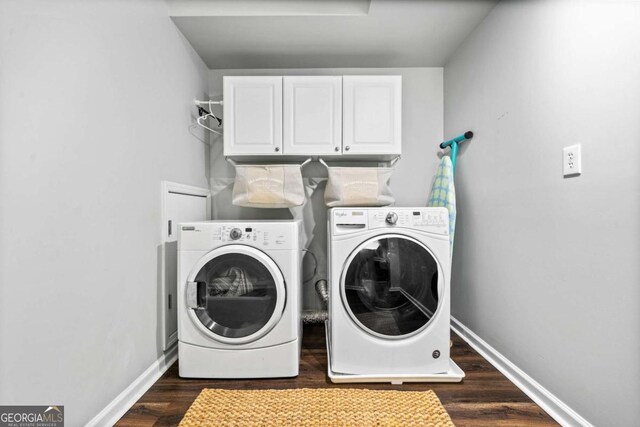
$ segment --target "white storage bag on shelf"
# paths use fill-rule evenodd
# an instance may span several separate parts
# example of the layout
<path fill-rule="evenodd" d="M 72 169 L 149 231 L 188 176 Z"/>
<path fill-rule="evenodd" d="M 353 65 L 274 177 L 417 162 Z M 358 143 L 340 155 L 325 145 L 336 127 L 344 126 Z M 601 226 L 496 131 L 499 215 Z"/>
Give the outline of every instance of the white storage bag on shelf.
<path fill-rule="evenodd" d="M 303 205 L 305 198 L 305 194 L 301 171 L 301 167 L 309 161 L 305 161 L 302 165 L 294 164 L 272 165 L 242 165 L 234 164 L 236 171 L 236 176 L 233 189 L 232 198 L 233 205 L 245 207 L 264 208 L 288 208 Z"/>
<path fill-rule="evenodd" d="M 395 199 L 391 190 L 389 183 L 394 167 L 337 167 L 329 166 L 320 158 L 320 162 L 328 169 L 328 182 L 326 186 L 324 199 L 327 207 L 368 206 L 386 206 L 394 203 Z"/>

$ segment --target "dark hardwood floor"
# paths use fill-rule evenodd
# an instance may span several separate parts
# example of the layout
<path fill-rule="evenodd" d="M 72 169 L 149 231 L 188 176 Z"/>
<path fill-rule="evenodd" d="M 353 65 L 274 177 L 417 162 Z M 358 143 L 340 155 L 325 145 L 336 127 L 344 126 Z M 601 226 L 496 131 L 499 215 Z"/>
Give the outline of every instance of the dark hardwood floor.
<path fill-rule="evenodd" d="M 453 336 L 452 358 L 467 373 L 463 383 L 442 384 L 428 383 L 395 385 L 385 384 L 332 384 L 326 374 L 327 359 L 323 325 L 305 327 L 299 377 L 288 379 L 243 380 L 204 380 L 182 379 L 178 376 L 178 363 L 174 364 L 142 397 L 116 425 L 121 426 L 174 426 L 178 424 L 189 407 L 203 388 L 244 389 L 268 389 L 333 387 L 405 390 L 434 390 L 457 426 L 541 426 L 558 425 L 555 421 L 505 377 L 457 336 Z"/>

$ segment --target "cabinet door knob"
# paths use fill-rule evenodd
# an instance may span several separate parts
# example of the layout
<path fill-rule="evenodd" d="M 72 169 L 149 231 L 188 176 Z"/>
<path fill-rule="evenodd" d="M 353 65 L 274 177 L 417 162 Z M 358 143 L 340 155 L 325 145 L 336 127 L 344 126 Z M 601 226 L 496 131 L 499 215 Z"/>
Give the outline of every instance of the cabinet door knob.
<path fill-rule="evenodd" d="M 339 147 L 335 147 L 334 150 L 336 152 L 340 151 L 339 150 Z"/>
<path fill-rule="evenodd" d="M 275 152 L 279 152 L 280 150 L 280 148 L 279 147 L 275 147 Z"/>
<path fill-rule="evenodd" d="M 346 151 L 349 151 L 350 149 L 349 145 L 348 147 L 347 145 L 345 148 Z"/>

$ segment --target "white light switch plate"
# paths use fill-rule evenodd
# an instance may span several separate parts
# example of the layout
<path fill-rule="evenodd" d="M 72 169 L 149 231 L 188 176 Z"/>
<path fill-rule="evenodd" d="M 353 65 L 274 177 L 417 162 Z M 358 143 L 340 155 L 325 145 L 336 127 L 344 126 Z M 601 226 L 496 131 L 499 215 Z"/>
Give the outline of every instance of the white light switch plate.
<path fill-rule="evenodd" d="M 563 148 L 563 175 L 568 176 L 581 175 L 581 145 L 579 144 L 574 145 Z"/>

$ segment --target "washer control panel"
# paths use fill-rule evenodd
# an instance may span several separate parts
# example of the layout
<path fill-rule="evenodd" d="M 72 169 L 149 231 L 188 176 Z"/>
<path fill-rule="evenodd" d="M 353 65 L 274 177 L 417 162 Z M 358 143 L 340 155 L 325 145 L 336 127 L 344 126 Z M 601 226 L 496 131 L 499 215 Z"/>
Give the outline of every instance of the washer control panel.
<path fill-rule="evenodd" d="M 444 226 L 448 226 L 448 212 L 440 210 L 434 211 L 430 210 L 420 211 L 413 211 L 411 215 L 411 221 L 413 225 L 418 226 L 436 226 L 440 227 Z"/>
<path fill-rule="evenodd" d="M 332 210 L 332 233 L 337 234 L 347 234 L 361 230 L 384 228 L 388 229 L 399 228 L 411 228 L 424 230 L 440 234 L 448 234 L 448 211 L 444 208 L 400 208 L 390 207 L 388 208 L 337 208 Z"/>
<path fill-rule="evenodd" d="M 387 210 L 371 211 L 369 216 L 370 218 L 370 228 L 377 228 L 381 226 L 430 227 L 435 227 L 448 226 L 448 213 L 439 209 L 425 209 L 407 210 L 403 209 L 399 210 Z"/>

